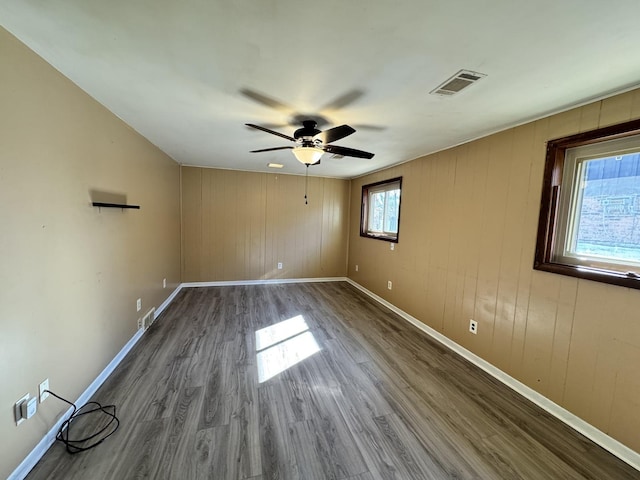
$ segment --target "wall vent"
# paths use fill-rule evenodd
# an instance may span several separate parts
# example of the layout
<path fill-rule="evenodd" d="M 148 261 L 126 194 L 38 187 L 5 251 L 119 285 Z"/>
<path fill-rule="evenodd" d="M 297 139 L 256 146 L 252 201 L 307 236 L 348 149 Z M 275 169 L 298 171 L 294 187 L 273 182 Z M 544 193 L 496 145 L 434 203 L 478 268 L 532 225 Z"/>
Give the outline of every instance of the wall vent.
<path fill-rule="evenodd" d="M 446 96 L 450 96 L 458 93 L 484 77 L 487 75 L 477 72 L 465 70 L 461 70 L 430 92 L 430 94 Z"/>
<path fill-rule="evenodd" d="M 142 328 L 147 329 L 155 320 L 155 308 L 151 308 L 145 315 L 142 319 Z"/>

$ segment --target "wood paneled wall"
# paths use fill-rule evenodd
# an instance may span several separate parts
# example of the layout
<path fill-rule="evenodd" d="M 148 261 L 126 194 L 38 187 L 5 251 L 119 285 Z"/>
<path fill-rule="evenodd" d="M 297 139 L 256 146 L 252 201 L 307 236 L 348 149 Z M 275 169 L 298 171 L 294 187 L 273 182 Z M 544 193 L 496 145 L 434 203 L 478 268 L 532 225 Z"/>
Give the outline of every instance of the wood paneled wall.
<path fill-rule="evenodd" d="M 512 129 L 352 181 L 349 262 L 349 277 L 427 324 L 631 448 L 640 452 L 640 298 L 640 291 L 532 270 L 547 140 L 640 117 L 640 91 L 636 90 Z M 359 237 L 361 185 L 403 175 L 400 240 L 393 252 L 387 242 Z M 477 336 L 468 332 L 469 320 L 479 321 Z M 393 281 L 393 290 L 387 290 L 387 280 Z"/>
<path fill-rule="evenodd" d="M 182 167 L 182 280 L 186 282 L 205 281 L 257 280 L 279 278 L 305 278 L 346 276 L 346 267 L 349 189 L 349 181 L 312 177 L 308 177 L 308 206 L 304 201 L 305 178 L 301 176 L 245 172 L 191 167 Z M 283 269 L 277 270 L 278 261 L 283 263 Z"/>

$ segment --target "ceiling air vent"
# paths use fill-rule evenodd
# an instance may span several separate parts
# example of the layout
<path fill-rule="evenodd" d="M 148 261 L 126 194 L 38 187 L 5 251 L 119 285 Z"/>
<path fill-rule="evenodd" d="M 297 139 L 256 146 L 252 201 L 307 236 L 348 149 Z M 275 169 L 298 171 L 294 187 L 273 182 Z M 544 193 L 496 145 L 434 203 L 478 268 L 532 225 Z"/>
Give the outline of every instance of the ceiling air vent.
<path fill-rule="evenodd" d="M 465 70 L 461 70 L 430 92 L 430 94 L 449 96 L 456 94 L 486 76 L 486 74 Z"/>

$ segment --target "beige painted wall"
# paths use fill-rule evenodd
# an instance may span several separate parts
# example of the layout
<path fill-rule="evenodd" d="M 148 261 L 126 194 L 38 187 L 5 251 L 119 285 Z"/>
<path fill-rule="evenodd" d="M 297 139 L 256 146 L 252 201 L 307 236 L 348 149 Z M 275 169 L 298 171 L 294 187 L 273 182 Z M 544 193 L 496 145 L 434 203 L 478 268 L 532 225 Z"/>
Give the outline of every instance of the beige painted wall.
<path fill-rule="evenodd" d="M 532 270 L 544 164 L 546 140 L 640 117 L 640 91 L 635 91 L 528 124 L 352 181 L 349 262 L 349 277 L 623 443 L 640 453 L 640 291 Z M 361 185 L 403 175 L 400 235 L 395 251 L 391 251 L 387 242 L 359 237 Z M 477 336 L 467 332 L 471 317 L 479 322 Z M 393 280 L 393 291 L 386 290 L 387 280 Z"/>
<path fill-rule="evenodd" d="M 304 202 L 305 177 L 300 176 L 246 172 L 190 167 L 182 167 L 182 193 L 183 231 L 182 248 L 182 278 L 184 282 L 286 278 L 332 277 L 346 275 L 349 181 L 312 177 L 308 179 L 308 206 Z M 283 270 L 277 270 L 277 262 L 283 262 Z"/>
<path fill-rule="evenodd" d="M 180 281 L 179 166 L 69 81 L 4 30 L 0 29 L 0 220 L 0 472 L 0 478 L 7 478 L 68 407 L 52 397 L 40 406 L 36 416 L 16 427 L 11 406 L 28 391 L 34 397 L 40 382 L 48 376 L 51 390 L 74 401 L 136 332 L 136 298 L 142 297 L 144 311 L 161 304 Z M 141 205 L 141 210 L 125 211 L 90 207 L 90 189 L 126 194 L 130 203 Z M 167 277 L 168 289 L 162 290 L 162 279 Z"/>

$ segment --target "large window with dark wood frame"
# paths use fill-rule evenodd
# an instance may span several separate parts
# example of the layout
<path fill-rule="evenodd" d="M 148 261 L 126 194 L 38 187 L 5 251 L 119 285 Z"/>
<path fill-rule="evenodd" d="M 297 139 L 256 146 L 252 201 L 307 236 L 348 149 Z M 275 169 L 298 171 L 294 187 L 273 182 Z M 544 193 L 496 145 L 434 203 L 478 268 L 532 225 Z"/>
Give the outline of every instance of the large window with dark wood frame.
<path fill-rule="evenodd" d="M 554 140 L 548 142 L 534 269 L 640 289 L 640 120 L 638 120 Z"/>
<path fill-rule="evenodd" d="M 400 208 L 402 181 L 402 177 L 398 177 L 392 179 L 362 186 L 361 225 L 360 234 L 362 236 L 384 240 L 397 243 L 399 236 Z"/>

